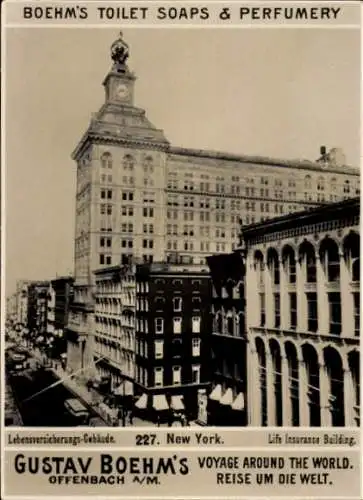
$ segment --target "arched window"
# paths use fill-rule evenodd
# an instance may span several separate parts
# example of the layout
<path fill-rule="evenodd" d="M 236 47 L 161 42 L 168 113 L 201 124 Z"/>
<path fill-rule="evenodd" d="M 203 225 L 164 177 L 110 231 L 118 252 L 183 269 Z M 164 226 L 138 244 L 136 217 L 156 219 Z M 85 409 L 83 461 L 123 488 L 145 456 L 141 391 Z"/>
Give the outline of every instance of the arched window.
<path fill-rule="evenodd" d="M 359 235 L 355 232 L 351 231 L 348 235 L 344 240 L 343 246 L 344 250 L 344 259 L 349 271 L 351 281 L 356 282 L 360 282 L 360 239 Z"/>
<path fill-rule="evenodd" d="M 267 263 L 269 270 L 271 274 L 273 284 L 275 285 L 279 285 L 280 284 L 280 280 L 279 261 L 277 251 L 274 249 L 270 248 L 268 251 L 267 256 Z"/>
<path fill-rule="evenodd" d="M 350 192 L 350 182 L 351 181 L 347 180 L 344 182 L 344 186 L 343 190 L 345 194 L 349 194 Z"/>
<path fill-rule="evenodd" d="M 337 187 L 337 181 L 335 177 L 331 179 L 330 184 L 331 188 L 331 192 L 335 192 Z"/>
<path fill-rule="evenodd" d="M 254 266 L 256 271 L 257 277 L 257 282 L 260 287 L 264 287 L 264 264 L 263 255 L 260 251 L 256 251 L 254 255 Z"/>
<path fill-rule="evenodd" d="M 321 175 L 318 179 L 317 184 L 317 190 L 320 191 L 324 191 L 325 186 L 325 182 L 323 177 Z"/>
<path fill-rule="evenodd" d="M 339 281 L 340 277 L 340 263 L 339 250 L 337 245 L 331 238 L 326 238 L 322 243 L 320 247 L 320 257 L 324 270 L 328 282 Z"/>
<path fill-rule="evenodd" d="M 128 154 L 126 154 L 123 159 L 123 168 L 126 170 L 133 171 L 134 169 L 134 160 L 132 156 Z"/>
<path fill-rule="evenodd" d="M 231 312 L 229 312 L 227 316 L 227 330 L 228 334 L 233 336 L 234 334 L 234 325 L 233 316 Z"/>
<path fill-rule="evenodd" d="M 102 154 L 101 159 L 101 164 L 102 168 L 112 168 L 112 155 L 108 152 L 106 152 Z"/>
<path fill-rule="evenodd" d="M 296 283 L 296 263 L 294 250 L 289 246 L 285 246 L 282 252 L 283 263 L 285 272 L 286 272 L 288 283 L 292 284 Z"/>
<path fill-rule="evenodd" d="M 306 240 L 300 245 L 299 250 L 299 261 L 301 265 L 303 270 L 305 270 L 305 281 L 308 283 L 316 283 L 317 279 L 316 262 L 316 255 L 314 246 L 309 241 Z"/>
<path fill-rule="evenodd" d="M 145 156 L 143 160 L 143 168 L 145 172 L 153 173 L 153 158 L 150 156 Z"/>
<path fill-rule="evenodd" d="M 311 177 L 310 175 L 306 175 L 305 178 L 305 183 L 304 181 L 305 189 L 311 189 Z"/>

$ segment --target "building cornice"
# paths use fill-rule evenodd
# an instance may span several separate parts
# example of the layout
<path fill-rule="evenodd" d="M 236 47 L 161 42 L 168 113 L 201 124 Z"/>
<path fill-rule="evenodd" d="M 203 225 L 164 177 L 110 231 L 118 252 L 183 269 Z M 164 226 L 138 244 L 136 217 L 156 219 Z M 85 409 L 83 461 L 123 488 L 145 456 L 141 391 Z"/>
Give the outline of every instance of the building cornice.
<path fill-rule="evenodd" d="M 264 236 L 268 234 L 277 233 L 287 230 L 293 227 L 298 228 L 332 220 L 347 218 L 352 219 L 360 215 L 360 198 L 356 197 L 342 201 L 314 208 L 306 211 L 293 213 L 255 224 L 241 227 L 242 236 L 247 245 L 250 240 L 254 240 L 260 236 Z"/>
<path fill-rule="evenodd" d="M 81 157 L 85 149 L 92 144 L 101 144 L 105 145 L 126 146 L 132 148 L 145 149 L 149 149 L 161 151 L 166 151 L 170 145 L 166 142 L 150 141 L 146 139 L 136 138 L 117 137 L 113 135 L 98 134 L 87 131 L 72 154 L 72 159 L 76 161 Z"/>
<path fill-rule="evenodd" d="M 210 150 L 204 150 L 185 148 L 170 146 L 168 151 L 171 158 L 176 160 L 179 157 L 185 157 L 186 159 L 192 157 L 197 158 L 250 164 L 272 166 L 284 168 L 292 168 L 304 170 L 309 170 L 318 172 L 342 174 L 360 176 L 360 172 L 359 169 L 347 165 L 337 166 L 330 164 L 321 164 L 316 162 L 305 160 L 290 160 L 267 157 L 247 155 L 238 155 L 225 152 Z"/>

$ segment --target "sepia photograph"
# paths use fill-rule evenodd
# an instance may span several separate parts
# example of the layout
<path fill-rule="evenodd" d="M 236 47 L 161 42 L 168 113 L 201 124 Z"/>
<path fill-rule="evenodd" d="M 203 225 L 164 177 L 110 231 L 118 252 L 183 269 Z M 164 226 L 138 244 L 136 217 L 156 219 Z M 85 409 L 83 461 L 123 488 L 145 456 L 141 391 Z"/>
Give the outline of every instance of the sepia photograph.
<path fill-rule="evenodd" d="M 5 113 L 5 290 L 6 300 L 5 341 L 5 426 L 36 427 L 360 427 L 360 31 L 348 29 L 237 29 L 65 28 L 51 28 L 12 27 L 6 34 Z"/>

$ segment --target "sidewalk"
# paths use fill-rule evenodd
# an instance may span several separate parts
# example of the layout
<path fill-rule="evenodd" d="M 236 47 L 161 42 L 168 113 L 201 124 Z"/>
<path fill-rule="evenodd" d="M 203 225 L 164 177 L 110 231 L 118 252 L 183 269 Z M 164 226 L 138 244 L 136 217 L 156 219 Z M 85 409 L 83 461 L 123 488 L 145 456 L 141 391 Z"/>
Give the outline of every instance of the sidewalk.
<path fill-rule="evenodd" d="M 92 419 L 94 426 L 114 426 L 115 421 L 117 421 L 116 412 L 113 413 L 111 409 L 106 406 L 103 402 L 104 397 L 94 389 L 89 389 L 84 383 L 80 376 L 70 377 L 70 373 L 62 369 L 60 362 L 56 360 L 53 360 L 50 369 L 56 377 L 57 379 L 61 380 L 63 385 L 78 398 L 98 416 L 98 420 Z M 137 417 L 133 417 L 132 425 L 126 417 L 125 427 L 145 427 L 156 428 L 156 424 L 152 422 L 141 419 Z M 45 364 L 46 360 L 44 356 L 40 353 L 39 348 L 30 352 L 37 360 L 43 364 Z M 165 423 L 161 423 L 160 427 L 164 428 L 169 426 Z M 196 423 L 191 421 L 190 425 L 199 425 Z M 120 421 L 118 426 L 121 426 Z"/>

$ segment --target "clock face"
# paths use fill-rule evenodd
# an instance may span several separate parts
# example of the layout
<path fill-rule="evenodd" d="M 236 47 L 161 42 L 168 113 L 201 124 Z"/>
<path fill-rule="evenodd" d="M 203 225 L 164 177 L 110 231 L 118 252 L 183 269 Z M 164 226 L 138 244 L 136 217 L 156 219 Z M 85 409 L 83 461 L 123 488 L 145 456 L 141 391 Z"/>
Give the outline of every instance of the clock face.
<path fill-rule="evenodd" d="M 122 99 L 126 98 L 128 96 L 129 92 L 129 91 L 128 87 L 124 84 L 121 84 L 117 86 L 116 90 L 116 94 L 117 98 Z"/>

